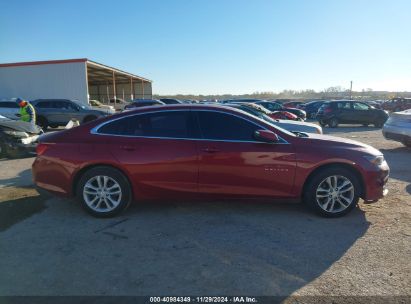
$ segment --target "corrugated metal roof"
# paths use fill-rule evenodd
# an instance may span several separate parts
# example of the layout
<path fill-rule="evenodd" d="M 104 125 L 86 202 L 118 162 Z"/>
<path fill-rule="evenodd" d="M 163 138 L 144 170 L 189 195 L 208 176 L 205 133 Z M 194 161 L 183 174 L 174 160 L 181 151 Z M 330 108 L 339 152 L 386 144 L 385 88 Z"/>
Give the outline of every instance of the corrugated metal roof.
<path fill-rule="evenodd" d="M 108 70 L 113 71 L 118 74 L 140 79 L 148 82 L 152 82 L 152 80 L 143 77 L 127 72 L 102 64 L 85 58 L 79 58 L 77 59 L 54 60 L 42 61 L 21 62 L 11 63 L 6 63 L 0 64 L 0 68 L 3 67 L 11 67 L 26 66 L 39 65 L 56 64 L 60 64 L 80 62 L 85 62 L 88 67 L 94 67 L 98 69 L 104 70 Z"/>

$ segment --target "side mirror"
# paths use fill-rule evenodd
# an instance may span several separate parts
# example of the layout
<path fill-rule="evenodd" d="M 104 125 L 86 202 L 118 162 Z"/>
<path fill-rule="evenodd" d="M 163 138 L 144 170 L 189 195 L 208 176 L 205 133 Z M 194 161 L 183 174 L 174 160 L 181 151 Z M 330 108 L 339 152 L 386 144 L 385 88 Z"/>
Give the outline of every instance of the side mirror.
<path fill-rule="evenodd" d="M 279 137 L 276 134 L 271 131 L 267 130 L 256 130 L 254 134 L 255 138 L 260 141 L 270 143 L 275 143 L 279 141 Z"/>

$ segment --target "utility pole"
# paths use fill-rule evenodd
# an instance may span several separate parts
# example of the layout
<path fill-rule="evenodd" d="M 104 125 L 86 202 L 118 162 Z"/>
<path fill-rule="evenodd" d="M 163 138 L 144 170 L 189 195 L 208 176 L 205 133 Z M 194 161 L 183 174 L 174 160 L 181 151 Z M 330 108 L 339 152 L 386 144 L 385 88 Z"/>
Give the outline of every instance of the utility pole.
<path fill-rule="evenodd" d="M 350 100 L 352 100 L 352 83 L 354 82 L 350 81 Z"/>

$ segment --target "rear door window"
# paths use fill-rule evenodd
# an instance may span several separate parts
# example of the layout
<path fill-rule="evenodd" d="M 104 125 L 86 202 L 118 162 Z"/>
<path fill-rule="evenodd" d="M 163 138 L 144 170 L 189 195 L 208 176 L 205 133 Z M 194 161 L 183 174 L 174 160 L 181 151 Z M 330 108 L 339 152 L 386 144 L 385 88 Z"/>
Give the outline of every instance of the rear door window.
<path fill-rule="evenodd" d="M 194 122 L 193 116 L 191 115 L 190 111 L 169 111 L 171 112 L 151 113 L 130 116 L 119 119 L 104 125 L 98 129 L 98 133 L 102 134 L 115 135 L 162 138 L 198 138 L 199 134 L 197 126 Z"/>

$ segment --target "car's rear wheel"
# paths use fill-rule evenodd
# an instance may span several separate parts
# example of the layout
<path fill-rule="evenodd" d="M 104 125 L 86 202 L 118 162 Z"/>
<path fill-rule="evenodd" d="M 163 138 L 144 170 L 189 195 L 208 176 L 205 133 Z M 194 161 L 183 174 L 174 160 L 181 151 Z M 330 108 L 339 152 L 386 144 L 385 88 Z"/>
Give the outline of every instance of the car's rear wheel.
<path fill-rule="evenodd" d="M 81 177 L 77 189 L 77 197 L 85 210 L 90 214 L 96 217 L 112 217 L 118 214 L 127 208 L 130 204 L 132 199 L 131 188 L 127 178 L 119 171 L 111 167 L 99 166 L 86 171 Z"/>
<path fill-rule="evenodd" d="M 7 155 L 7 147 L 5 143 L 4 143 L 2 138 L 0 136 L 0 158 L 6 157 Z"/>
<path fill-rule="evenodd" d="M 402 144 L 407 147 L 411 147 L 411 140 L 406 141 L 408 140 L 404 140 L 403 139 Z"/>
<path fill-rule="evenodd" d="M 325 127 L 327 124 L 327 122 L 323 120 L 319 120 L 319 122 L 320 126 Z"/>
<path fill-rule="evenodd" d="M 334 128 L 338 127 L 338 123 L 339 123 L 337 118 L 331 118 L 328 123 L 329 127 Z"/>
<path fill-rule="evenodd" d="M 360 183 L 355 174 L 345 168 L 339 167 L 333 167 L 322 170 L 314 176 L 311 179 L 305 188 L 306 192 L 304 200 L 309 207 L 321 215 L 328 217 L 338 217 L 346 214 L 352 210 L 358 203 L 360 190 Z"/>

